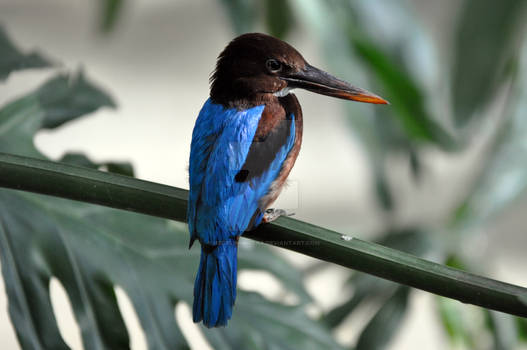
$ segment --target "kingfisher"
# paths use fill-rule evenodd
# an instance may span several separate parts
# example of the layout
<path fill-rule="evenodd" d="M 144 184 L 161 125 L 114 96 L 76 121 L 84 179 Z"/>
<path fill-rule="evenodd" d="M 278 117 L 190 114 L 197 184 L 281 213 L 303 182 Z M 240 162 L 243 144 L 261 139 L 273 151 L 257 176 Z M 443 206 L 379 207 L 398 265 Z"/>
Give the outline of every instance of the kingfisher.
<path fill-rule="evenodd" d="M 299 88 L 325 95 L 343 99 L 376 104 L 388 104 L 386 100 L 372 93 L 352 85 L 308 64 L 299 52 L 287 43 L 271 36 L 259 33 L 250 33 L 239 36 L 232 40 L 220 54 L 210 80 L 210 96 L 202 107 L 193 129 L 189 165 L 189 195 L 187 216 L 190 235 L 189 249 L 197 238 L 201 246 L 201 256 L 194 286 L 193 321 L 197 323 L 201 321 L 207 328 L 225 326 L 231 317 L 236 295 L 237 265 L 237 250 L 239 237 L 245 232 L 288 213 L 283 210 L 270 208 L 280 193 L 300 151 L 303 127 L 302 110 L 293 90 Z"/>

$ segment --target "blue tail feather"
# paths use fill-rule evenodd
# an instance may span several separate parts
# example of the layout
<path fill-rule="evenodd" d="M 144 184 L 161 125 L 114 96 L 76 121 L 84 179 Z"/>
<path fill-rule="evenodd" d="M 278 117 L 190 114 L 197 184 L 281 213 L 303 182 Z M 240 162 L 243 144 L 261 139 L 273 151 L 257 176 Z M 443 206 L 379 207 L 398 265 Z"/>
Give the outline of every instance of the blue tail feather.
<path fill-rule="evenodd" d="M 198 322 L 203 321 L 204 325 L 210 328 L 213 327 L 225 326 L 231 317 L 236 295 L 237 263 L 237 245 L 235 240 L 230 240 L 221 244 L 211 249 L 204 249 L 202 246 L 199 269 L 196 277 L 194 289 L 193 318 L 193 322 Z"/>

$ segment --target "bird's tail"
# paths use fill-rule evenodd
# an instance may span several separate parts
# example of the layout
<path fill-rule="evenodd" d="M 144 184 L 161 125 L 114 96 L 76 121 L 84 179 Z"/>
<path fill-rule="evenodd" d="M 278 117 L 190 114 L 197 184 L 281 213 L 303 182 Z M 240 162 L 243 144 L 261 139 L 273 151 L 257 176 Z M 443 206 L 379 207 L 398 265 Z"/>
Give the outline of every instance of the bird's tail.
<path fill-rule="evenodd" d="M 201 258 L 198 272 L 196 277 L 194 289 L 193 316 L 193 321 L 198 322 L 203 321 L 204 325 L 208 327 L 214 327 L 225 326 L 231 317 L 236 295 L 237 263 L 237 242 L 234 240 L 229 240 L 216 246 L 202 245 Z"/>

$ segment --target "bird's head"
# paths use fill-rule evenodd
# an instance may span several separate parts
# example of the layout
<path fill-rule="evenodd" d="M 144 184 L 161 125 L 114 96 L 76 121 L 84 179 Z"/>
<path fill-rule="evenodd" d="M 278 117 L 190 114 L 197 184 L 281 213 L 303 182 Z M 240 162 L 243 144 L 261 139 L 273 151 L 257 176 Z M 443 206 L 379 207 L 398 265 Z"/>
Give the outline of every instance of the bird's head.
<path fill-rule="evenodd" d="M 299 52 L 283 41 L 268 35 L 257 33 L 251 33 L 242 35 L 232 40 L 219 56 L 215 70 L 211 77 L 211 99 L 216 103 L 231 107 L 242 107 L 255 104 L 271 96 L 286 96 L 292 89 L 300 88 L 321 94 L 349 100 L 379 104 L 387 104 L 388 102 L 380 97 L 365 90 L 354 86 L 308 64 Z"/>

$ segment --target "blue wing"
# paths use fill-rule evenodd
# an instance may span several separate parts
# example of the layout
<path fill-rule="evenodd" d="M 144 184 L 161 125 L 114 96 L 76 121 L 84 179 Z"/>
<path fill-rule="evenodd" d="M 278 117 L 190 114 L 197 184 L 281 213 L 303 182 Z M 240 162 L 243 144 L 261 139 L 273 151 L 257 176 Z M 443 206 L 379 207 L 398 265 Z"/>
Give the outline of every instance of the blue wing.
<path fill-rule="evenodd" d="M 235 177 L 244 164 L 250 149 L 261 116 L 265 106 L 259 106 L 244 110 L 228 109 L 213 103 L 209 99 L 202 108 L 193 131 L 189 169 L 190 187 L 188 214 L 189 229 L 191 236 L 191 242 L 198 237 L 201 242 L 213 245 L 230 237 L 243 234 L 253 219 L 255 226 L 261 221 L 261 216 L 254 218 L 259 208 L 259 200 L 269 192 L 269 188 L 280 172 L 283 163 L 294 144 L 295 132 L 293 117 L 289 120 L 291 124 L 286 142 L 278 150 L 274 158 L 263 172 L 247 181 L 241 182 L 236 181 Z"/>

